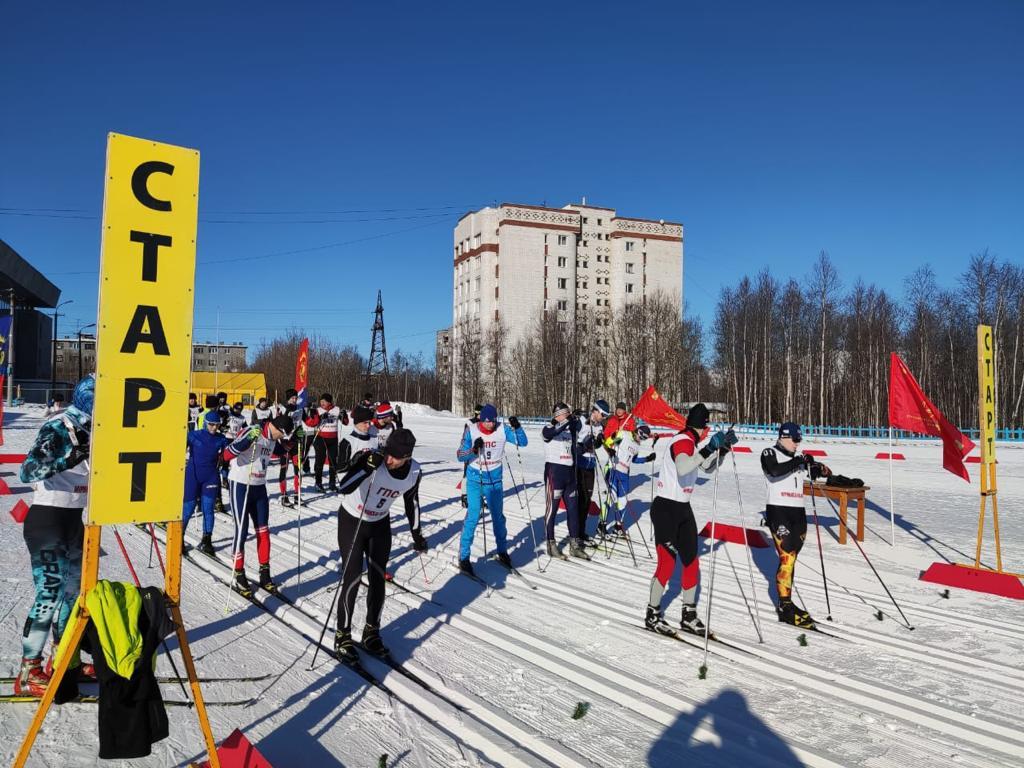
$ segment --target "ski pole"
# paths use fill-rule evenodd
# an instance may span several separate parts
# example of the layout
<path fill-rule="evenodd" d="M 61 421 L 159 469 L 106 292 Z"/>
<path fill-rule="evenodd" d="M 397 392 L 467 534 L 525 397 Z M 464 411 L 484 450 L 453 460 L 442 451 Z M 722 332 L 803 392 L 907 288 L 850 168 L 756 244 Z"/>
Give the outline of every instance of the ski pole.
<path fill-rule="evenodd" d="M 816 490 L 813 479 L 811 481 L 811 490 L 812 508 L 817 538 L 819 552 L 819 556 L 822 572 L 823 583 L 827 609 L 827 621 L 833 621 L 831 614 L 830 602 L 824 563 L 819 521 L 816 509 Z"/>
<path fill-rule="evenodd" d="M 150 547 L 151 552 L 155 549 L 162 574 L 166 576 L 166 571 L 163 560 L 156 537 L 153 523 L 149 523 L 148 527 L 151 536 Z"/>
<path fill-rule="evenodd" d="M 296 462 L 295 466 L 296 482 L 298 490 L 296 496 L 297 500 L 296 504 L 297 522 L 297 538 L 298 544 L 296 553 L 297 557 L 297 567 L 296 571 L 297 585 L 297 592 L 301 586 L 301 567 L 302 561 L 301 552 L 302 538 L 301 540 L 302 526 L 301 495 L 301 452 L 302 448 L 300 439 L 296 437 Z M 287 463 L 290 463 L 290 455 L 286 454 L 286 458 L 285 479 L 287 475 Z M 284 486 L 287 492 L 287 481 Z"/>
<path fill-rule="evenodd" d="M 528 525 L 533 543 L 533 553 L 539 570 L 543 570 L 540 564 L 540 559 L 538 555 L 538 545 L 534 528 L 534 520 L 529 505 L 529 497 L 527 494 L 525 486 L 525 472 L 518 443 L 516 443 L 516 451 L 521 473 L 520 476 L 523 482 L 523 494 L 525 500 Z M 511 468 L 509 463 L 510 472 Z"/>
<path fill-rule="evenodd" d="M 893 596 L 891 592 L 871 562 L 856 536 L 853 534 L 852 539 L 857 546 L 860 552 L 887 594 L 900 614 L 909 630 L 913 631 L 914 629 Z M 833 500 L 828 499 L 831 506 Z M 836 513 L 838 516 L 838 509 Z"/>
<path fill-rule="evenodd" d="M 342 590 L 339 584 L 339 589 L 335 590 L 335 594 L 321 630 L 315 649 L 313 658 L 307 671 L 312 671 L 336 603 Z M 340 579 L 343 583 L 344 572 L 352 555 L 361 525 L 364 518 L 365 502 L 361 506 L 360 513 L 349 549 L 348 553 L 342 561 Z M 370 476 L 366 500 L 371 498 L 374 479 L 375 480 L 376 468 Z M 359 581 L 358 577 L 350 588 L 358 589 Z M 340 510 L 338 514 L 348 514 L 344 510 Z M 372 564 L 372 560 L 368 556 L 366 560 Z"/>
<path fill-rule="evenodd" d="M 243 503 L 240 510 L 236 509 L 235 496 L 235 487 L 237 483 L 231 485 L 229 489 L 233 516 L 236 527 L 233 539 L 232 562 L 232 568 L 234 572 L 237 556 L 244 545 L 242 541 L 242 526 L 247 510 L 247 504 L 249 492 L 251 485 L 252 470 L 255 462 L 256 450 L 258 446 L 258 437 L 251 447 L 252 454 L 249 465 L 246 489 L 243 495 Z M 230 611 L 228 599 L 233 588 L 230 579 L 228 585 L 228 591 L 225 597 L 224 612 L 226 616 Z"/>
<path fill-rule="evenodd" d="M 154 543 L 153 539 L 151 537 L 150 543 L 147 568 L 150 569 L 152 568 L 152 563 Z M 150 522 L 149 526 L 152 531 L 152 525 Z"/>
<path fill-rule="evenodd" d="M 716 458 L 715 469 L 715 478 L 713 494 L 713 501 L 710 537 L 711 555 L 711 569 L 705 626 L 703 665 L 706 669 L 707 664 L 710 630 L 710 619 L 712 606 L 717 548 L 715 544 L 716 521 L 717 513 L 717 502 L 719 473 L 718 458 Z"/>
<path fill-rule="evenodd" d="M 744 541 L 746 549 L 746 554 L 753 598 L 755 606 L 757 619 L 754 621 L 760 643 L 764 643 L 760 625 L 760 610 L 754 578 L 754 567 L 752 561 L 749 533 L 745 525 L 745 518 L 737 466 L 734 452 L 730 450 L 731 457 L 734 473 L 741 526 L 744 532 Z"/>
<path fill-rule="evenodd" d="M 141 583 L 133 566 L 117 527 L 113 526 L 115 536 L 136 587 L 141 591 Z M 165 639 L 161 639 L 161 644 L 184 695 L 189 702 L 190 708 L 192 706 L 189 694 L 179 673 Z M 150 527 L 152 532 L 152 523 Z"/>

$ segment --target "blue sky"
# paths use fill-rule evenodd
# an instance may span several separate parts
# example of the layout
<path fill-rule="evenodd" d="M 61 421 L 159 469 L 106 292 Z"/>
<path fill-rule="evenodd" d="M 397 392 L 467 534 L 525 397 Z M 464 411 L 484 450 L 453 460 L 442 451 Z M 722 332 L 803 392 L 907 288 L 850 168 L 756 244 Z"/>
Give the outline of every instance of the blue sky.
<path fill-rule="evenodd" d="M 453 3 L 280 3 L 66 4 L 59 8 L 12 3 L 4 11 L 4 118 L 0 123 L 0 236 L 60 286 L 71 304 L 61 329 L 94 321 L 105 137 L 110 130 L 198 148 L 202 152 L 195 339 L 214 339 L 219 307 L 222 340 L 256 343 L 294 325 L 318 330 L 368 351 L 375 291 L 383 289 L 389 347 L 433 356 L 433 331 L 451 323 L 451 226 L 464 211 L 501 200 L 559 205 L 581 199 L 631 215 L 682 221 L 686 226 L 685 297 L 690 311 L 709 321 L 720 287 L 767 265 L 780 278 L 805 276 L 819 249 L 829 250 L 847 286 L 858 277 L 897 290 L 911 270 L 930 262 L 943 285 L 953 284 L 970 254 L 986 247 L 1002 258 L 1024 260 L 1024 97 L 1024 2 L 974 2 L 517 4 Z"/>

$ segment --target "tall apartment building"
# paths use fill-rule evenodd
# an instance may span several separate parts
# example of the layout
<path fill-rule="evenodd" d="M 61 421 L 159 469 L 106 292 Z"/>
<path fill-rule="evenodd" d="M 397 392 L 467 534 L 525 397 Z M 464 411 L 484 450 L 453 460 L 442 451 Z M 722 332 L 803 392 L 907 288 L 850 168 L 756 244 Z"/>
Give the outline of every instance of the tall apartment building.
<path fill-rule="evenodd" d="M 461 411 L 459 337 L 471 327 L 484 337 L 498 320 L 504 329 L 506 349 L 531 332 L 544 309 L 555 312 L 560 320 L 570 320 L 583 312 L 601 324 L 628 303 L 656 292 L 679 296 L 680 316 L 682 312 L 683 278 L 683 224 L 673 222 L 618 216 L 614 209 L 587 205 L 585 201 L 556 208 L 507 203 L 465 214 L 454 229 L 453 321 L 452 330 L 453 368 L 453 411 Z"/>

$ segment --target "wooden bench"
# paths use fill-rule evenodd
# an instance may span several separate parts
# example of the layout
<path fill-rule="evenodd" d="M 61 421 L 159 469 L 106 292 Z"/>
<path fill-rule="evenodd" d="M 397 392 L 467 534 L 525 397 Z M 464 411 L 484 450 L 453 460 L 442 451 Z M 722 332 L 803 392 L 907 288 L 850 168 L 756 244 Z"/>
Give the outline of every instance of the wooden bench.
<path fill-rule="evenodd" d="M 839 534 L 839 544 L 847 544 L 847 507 L 849 502 L 856 501 L 857 522 L 856 537 L 858 541 L 864 541 L 864 526 L 865 494 L 871 487 L 865 486 L 855 488 L 824 485 L 805 481 L 804 488 L 804 495 L 835 500 L 838 506 L 840 523 Z"/>

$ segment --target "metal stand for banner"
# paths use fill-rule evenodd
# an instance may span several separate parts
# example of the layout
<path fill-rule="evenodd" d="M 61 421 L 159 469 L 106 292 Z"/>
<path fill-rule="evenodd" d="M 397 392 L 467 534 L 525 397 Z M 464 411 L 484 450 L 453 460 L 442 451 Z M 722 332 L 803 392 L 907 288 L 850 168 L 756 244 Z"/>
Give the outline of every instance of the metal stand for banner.
<path fill-rule="evenodd" d="M 921 580 L 1024 600 L 1024 574 L 1003 570 L 998 510 L 995 447 L 996 420 L 994 390 L 995 368 L 994 342 L 991 326 L 979 325 L 977 329 L 979 376 L 979 414 L 981 454 L 980 473 L 980 504 L 975 559 L 973 564 L 934 563 L 922 574 Z M 981 563 L 986 511 L 989 500 L 991 504 L 996 562 L 994 569 Z"/>

